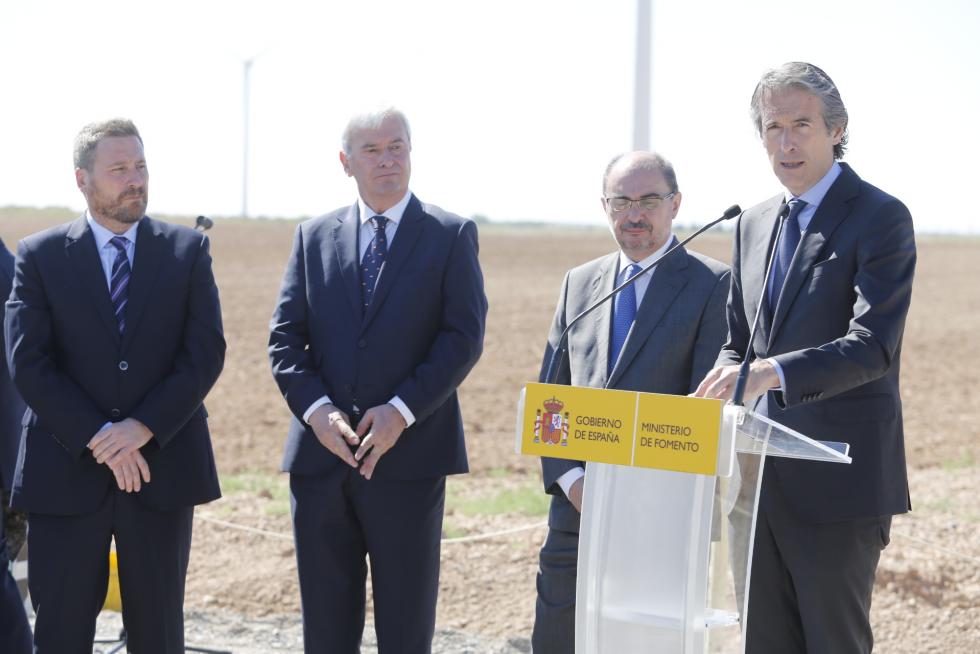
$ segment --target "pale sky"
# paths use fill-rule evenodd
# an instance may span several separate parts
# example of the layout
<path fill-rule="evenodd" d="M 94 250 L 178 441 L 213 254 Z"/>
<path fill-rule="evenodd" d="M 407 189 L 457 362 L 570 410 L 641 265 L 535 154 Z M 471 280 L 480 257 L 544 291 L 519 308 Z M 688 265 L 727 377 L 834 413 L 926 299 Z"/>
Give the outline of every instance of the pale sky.
<path fill-rule="evenodd" d="M 352 111 L 385 102 L 401 107 L 412 121 L 414 191 L 422 199 L 463 215 L 482 214 L 499 221 L 519 219 L 601 224 L 600 179 L 608 159 L 631 146 L 636 0 L 585 2 L 550 0 L 329 2 L 197 0 L 131 1 L 0 0 L 0 205 L 85 207 L 72 173 L 71 142 L 83 123 L 118 115 L 133 118 L 143 134 L 151 176 L 149 214 L 238 215 L 242 206 L 242 61 L 253 56 L 249 214 L 291 217 L 317 215 L 355 200 L 357 189 L 338 164 L 339 134 Z M 980 3 L 969 0 L 826 0 L 818 2 L 654 0 L 652 145 L 674 163 L 684 198 L 678 222 L 707 223 L 734 202 L 746 208 L 781 191 L 748 118 L 748 101 L 762 72 L 790 60 L 810 60 L 834 77 L 850 113 L 850 150 L 845 159 L 866 179 L 906 202 L 920 232 L 951 231 L 980 233 L 969 206 L 980 142 L 976 125 L 980 111 Z"/>

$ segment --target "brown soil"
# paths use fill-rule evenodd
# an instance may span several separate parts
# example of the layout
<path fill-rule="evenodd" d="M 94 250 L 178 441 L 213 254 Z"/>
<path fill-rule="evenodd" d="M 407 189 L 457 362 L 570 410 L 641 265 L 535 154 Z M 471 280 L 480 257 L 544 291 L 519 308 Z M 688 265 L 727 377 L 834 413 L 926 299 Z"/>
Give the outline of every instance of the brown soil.
<path fill-rule="evenodd" d="M 977 437 L 980 403 L 977 389 L 980 358 L 980 287 L 962 282 L 980 270 L 980 240 L 922 238 L 912 311 L 905 334 L 903 381 L 906 427 L 914 512 L 895 520 L 892 540 L 880 563 L 873 615 L 879 652 L 975 652 L 980 646 L 980 512 L 974 503 L 979 490 Z M 612 242 L 606 231 L 525 230 L 495 227 L 482 230 L 481 255 L 490 307 L 484 355 L 461 389 L 472 474 L 451 479 L 450 491 L 467 497 L 540 483 L 537 461 L 513 453 L 514 404 L 521 385 L 536 378 L 545 335 L 564 270 L 610 250 Z M 215 271 L 221 293 L 228 350 L 225 371 L 207 401 L 218 465 L 223 477 L 253 472 L 267 475 L 276 472 L 289 414 L 270 376 L 266 352 L 267 326 L 296 223 L 273 221 L 219 221 L 211 234 Z M 255 616 L 300 610 L 287 504 L 282 499 L 280 481 L 276 489 L 238 490 L 199 510 L 185 601 L 190 608 L 221 607 Z M 444 543 L 438 624 L 497 638 L 528 637 L 532 622 L 537 551 L 545 534 L 542 515 L 509 514 L 479 517 L 450 511 L 446 520 L 454 535 L 488 533 L 528 524 L 528 530 L 487 540 Z M 28 219 L 16 211 L 0 210 L 0 231 L 8 243 L 70 215 Z M 729 236 L 703 237 L 697 250 L 728 261 Z M 230 529 L 212 519 L 264 530 L 272 535 Z"/>

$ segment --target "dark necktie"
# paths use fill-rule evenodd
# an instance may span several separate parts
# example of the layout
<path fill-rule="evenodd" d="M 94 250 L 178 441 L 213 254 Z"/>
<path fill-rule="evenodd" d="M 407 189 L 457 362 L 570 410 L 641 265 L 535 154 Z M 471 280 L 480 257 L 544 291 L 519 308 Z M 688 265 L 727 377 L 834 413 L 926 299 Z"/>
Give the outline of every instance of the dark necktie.
<path fill-rule="evenodd" d="M 610 348 L 608 366 L 608 373 L 612 373 L 635 318 L 637 307 L 635 283 L 615 295 L 613 313 L 612 336 L 610 343 Z M 642 268 L 635 263 L 627 267 L 619 282 L 621 284 L 639 272 Z"/>
<path fill-rule="evenodd" d="M 387 240 L 385 229 L 388 219 L 384 216 L 375 216 L 370 219 L 374 227 L 374 236 L 365 252 L 361 264 L 361 290 L 363 310 L 366 312 L 372 301 L 377 282 L 387 255 Z"/>
<path fill-rule="evenodd" d="M 789 201 L 790 212 L 784 223 L 777 248 L 776 257 L 773 263 L 773 274 L 770 282 L 768 298 L 770 311 L 774 312 L 786 277 L 801 238 L 799 215 L 807 203 L 797 198 Z"/>
<path fill-rule="evenodd" d="M 126 250 L 127 238 L 117 235 L 110 240 L 111 245 L 117 249 L 116 257 L 112 265 L 110 281 L 110 297 L 118 324 L 120 335 L 125 331 L 125 312 L 128 299 L 128 286 L 131 275 L 131 269 Z"/>

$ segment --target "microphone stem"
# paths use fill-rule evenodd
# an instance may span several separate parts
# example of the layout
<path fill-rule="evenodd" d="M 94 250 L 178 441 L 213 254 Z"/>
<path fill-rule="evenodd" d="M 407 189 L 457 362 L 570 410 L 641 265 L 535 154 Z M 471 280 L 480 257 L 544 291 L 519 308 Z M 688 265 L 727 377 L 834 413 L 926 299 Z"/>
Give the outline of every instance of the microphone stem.
<path fill-rule="evenodd" d="M 762 303 L 767 301 L 767 294 L 771 271 L 779 244 L 779 241 L 788 211 L 788 205 L 783 205 L 778 218 L 776 231 L 766 268 L 765 276 L 759 301 L 746 347 L 736 380 L 732 398 L 733 406 L 744 406 L 744 395 L 748 377 L 754 340 L 762 309 Z"/>
<path fill-rule="evenodd" d="M 557 346 L 553 352 L 550 360 L 545 383 L 554 384 L 560 366 L 563 362 L 567 349 L 567 338 L 570 331 L 573 326 L 623 289 L 632 284 L 641 276 L 649 271 L 674 252 L 704 232 L 721 222 L 729 219 L 741 212 L 736 207 L 732 207 L 737 210 L 733 213 L 731 209 L 719 218 L 702 227 L 684 240 L 679 242 L 640 271 L 628 279 L 573 318 L 561 333 Z"/>

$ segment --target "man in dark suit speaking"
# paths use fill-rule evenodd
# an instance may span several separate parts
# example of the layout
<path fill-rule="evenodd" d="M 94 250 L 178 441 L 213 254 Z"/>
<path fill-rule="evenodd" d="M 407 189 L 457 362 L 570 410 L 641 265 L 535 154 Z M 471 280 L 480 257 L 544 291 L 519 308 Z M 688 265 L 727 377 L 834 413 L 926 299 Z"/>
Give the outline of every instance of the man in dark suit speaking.
<path fill-rule="evenodd" d="M 358 202 L 299 225 L 271 324 L 270 351 L 273 374 L 292 413 L 282 468 L 289 471 L 306 652 L 358 652 L 365 619 L 366 556 L 370 558 L 376 629 L 380 652 L 429 653 L 434 630 L 446 475 L 468 471 L 457 388 L 481 355 L 487 305 L 479 263 L 476 224 L 421 202 L 409 190 L 411 141 L 408 123 L 400 111 L 388 109 L 352 118 L 343 135 L 342 167 L 358 183 Z"/>
<path fill-rule="evenodd" d="M 797 61 L 765 73 L 752 96 L 752 115 L 775 173 L 785 191 L 743 213 L 734 240 L 732 291 L 728 308 L 730 337 L 715 367 L 699 387 L 698 396 L 730 398 L 740 360 L 754 358 L 746 387 L 745 402 L 761 398 L 757 411 L 814 439 L 849 442 L 853 464 L 842 465 L 770 457 L 764 467 L 751 570 L 746 652 L 833 652 L 837 654 L 871 652 L 873 641 L 869 615 L 875 573 L 881 551 L 888 542 L 891 516 L 909 510 L 899 379 L 902 338 L 910 302 L 916 254 L 911 216 L 902 202 L 867 183 L 840 160 L 846 146 L 848 115 L 836 86 L 821 68 Z M 767 296 L 762 298 L 768 254 L 775 249 Z M 773 233 L 785 204 L 789 208 L 778 244 Z M 761 307 L 761 320 L 753 343 L 748 343 L 752 320 Z"/>
<path fill-rule="evenodd" d="M 65 654 L 90 652 L 96 617 L 107 593 L 109 541 L 115 537 L 124 620 L 131 651 L 167 654 L 183 651 L 183 599 L 194 506 L 220 496 L 203 399 L 222 370 L 225 349 L 217 289 L 213 278 L 207 238 L 193 230 L 146 218 L 148 175 L 141 137 L 132 122 L 118 119 L 87 125 L 75 139 L 76 183 L 86 199 L 88 211 L 76 221 L 24 238 L 19 245 L 12 295 L 7 305 L 5 327 L 11 374 L 27 405 L 11 503 L 29 514 L 29 586 L 36 613 L 35 652 Z"/>
<path fill-rule="evenodd" d="M 22 400 L 13 385 L 7 369 L 2 325 L 6 302 L 11 290 L 14 266 L 14 258 L 0 238 L 0 487 L 5 495 L 12 489 L 14 470 L 20 440 L 21 424 L 25 408 Z M 15 654 L 25 654 L 32 651 L 31 632 L 16 583 L 8 571 L 8 551 L 2 510 L 0 510 L 0 652 Z"/>
<path fill-rule="evenodd" d="M 559 371 L 555 382 L 583 386 L 685 395 L 692 391 L 716 358 L 726 334 L 724 303 L 728 294 L 728 266 L 709 258 L 681 248 L 570 330 L 566 363 Z M 658 153 L 636 152 L 615 157 L 604 173 L 602 205 L 620 250 L 568 271 L 562 287 L 543 362 L 540 381 L 545 381 L 551 356 L 567 323 L 604 295 L 648 265 L 677 242 L 671 229 L 682 200 L 673 166 Z M 579 522 L 585 471 L 583 463 L 562 459 L 542 458 L 544 489 L 552 495 L 547 539 L 540 554 L 535 621 L 532 642 L 535 654 L 567 654 L 574 651 L 576 578 Z"/>

